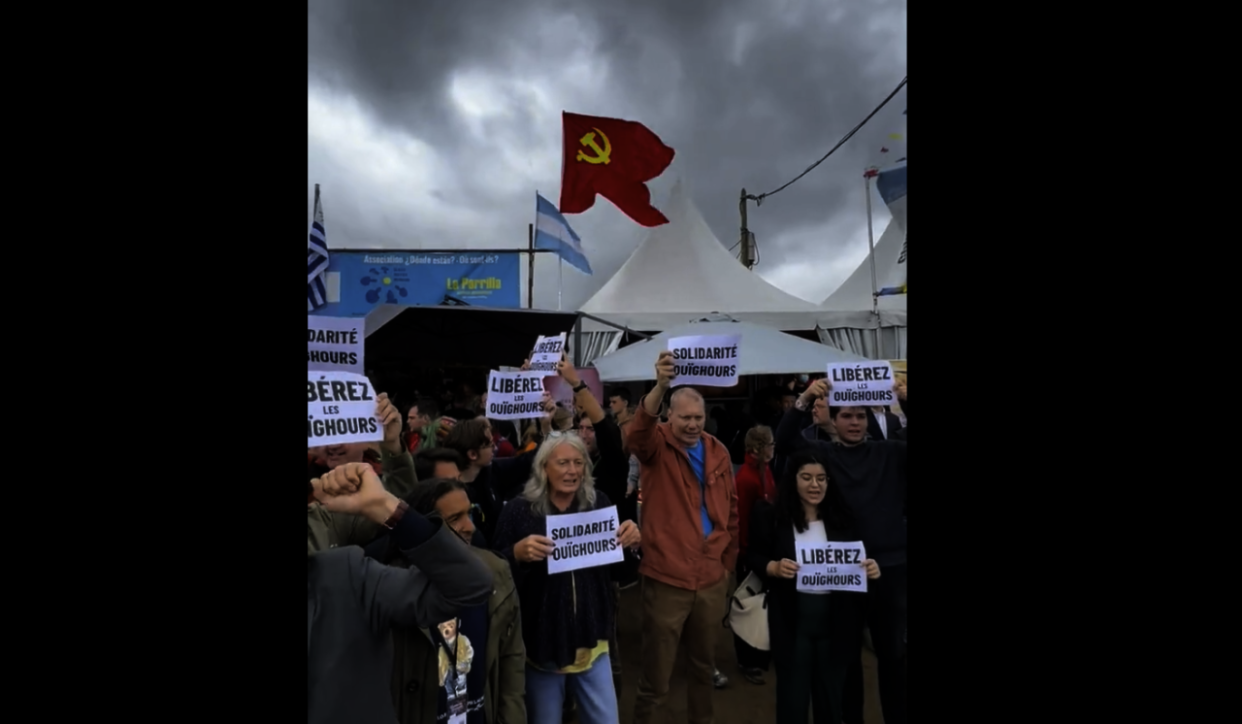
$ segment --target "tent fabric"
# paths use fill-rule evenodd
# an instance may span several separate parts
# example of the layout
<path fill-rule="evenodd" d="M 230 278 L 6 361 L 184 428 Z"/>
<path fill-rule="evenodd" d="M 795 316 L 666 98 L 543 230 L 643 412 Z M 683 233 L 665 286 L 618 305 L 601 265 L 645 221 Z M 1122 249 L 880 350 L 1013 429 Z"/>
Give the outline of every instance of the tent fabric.
<path fill-rule="evenodd" d="M 825 329 L 842 328 L 875 329 L 876 322 L 873 312 L 873 288 L 870 259 L 865 255 L 862 262 L 840 287 L 823 301 L 818 325 Z M 890 223 L 876 243 L 874 251 L 877 279 L 884 279 L 889 270 L 896 266 L 904 240 L 904 234 L 896 223 Z M 906 327 L 906 295 L 879 296 L 879 327 Z"/>
<path fill-rule="evenodd" d="M 726 314 L 740 320 L 788 330 L 812 330 L 822 310 L 812 303 L 780 290 L 740 264 L 714 235 L 679 181 L 663 211 L 671 222 L 653 229 L 625 263 L 580 309 L 585 312 L 638 331 L 662 331 L 712 313 Z M 583 329 L 605 332 L 604 325 L 594 324 Z"/>
<path fill-rule="evenodd" d="M 582 365 L 588 364 L 595 358 L 615 351 L 621 345 L 621 333 L 614 328 L 600 325 L 600 331 L 586 331 L 585 326 L 582 336 Z M 405 311 L 414 308 L 430 308 L 385 304 L 376 306 L 365 318 L 365 336 L 368 338 Z M 537 311 L 535 310 L 491 310 L 517 313 Z M 572 344 L 572 325 L 560 331 L 568 332 Z M 462 309 L 485 310 L 490 309 L 483 307 L 467 307 Z M 556 334 L 556 330 L 550 328 L 543 333 Z M 429 307 L 438 309 L 447 307 Z M 584 324 L 590 320 L 583 319 Z"/>
<path fill-rule="evenodd" d="M 880 347 L 876 348 L 876 330 L 842 328 L 827 330 L 821 328 L 816 330 L 818 337 L 823 344 L 871 359 L 887 359 L 897 356 L 906 357 L 907 341 L 907 327 L 886 327 L 878 330 Z"/>
<path fill-rule="evenodd" d="M 637 343 L 596 359 L 594 363 L 602 382 L 622 382 L 654 379 L 654 365 L 660 351 L 667 349 L 670 338 L 688 336 L 737 334 L 741 336 L 739 347 L 739 375 L 823 373 L 829 363 L 865 361 L 864 357 L 790 335 L 773 328 L 745 322 L 702 322 L 678 325 L 660 333 L 652 339 Z"/>
<path fill-rule="evenodd" d="M 891 295 L 878 297 L 878 318 L 873 309 L 873 290 L 871 260 L 865 256 L 858 268 L 821 305 L 824 309 L 819 318 L 817 333 L 822 343 L 871 359 L 907 357 L 907 295 Z M 896 266 L 905 242 L 905 232 L 895 220 L 890 222 L 876 244 L 874 249 L 876 281 L 882 284 Z M 880 347 L 876 348 L 876 331 L 879 327 Z"/>

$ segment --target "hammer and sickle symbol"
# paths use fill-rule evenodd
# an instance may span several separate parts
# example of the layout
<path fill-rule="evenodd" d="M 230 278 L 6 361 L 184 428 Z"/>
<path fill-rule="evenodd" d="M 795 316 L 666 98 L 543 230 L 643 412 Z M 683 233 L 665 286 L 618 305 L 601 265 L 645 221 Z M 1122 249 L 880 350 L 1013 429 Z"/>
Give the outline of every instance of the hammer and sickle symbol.
<path fill-rule="evenodd" d="M 594 132 L 589 132 L 580 139 L 580 144 L 588 147 L 595 152 L 594 156 L 588 155 L 581 150 L 577 152 L 576 160 L 581 161 L 585 161 L 592 164 L 610 164 L 611 145 L 606 135 L 597 128 L 593 128 Z M 597 133 L 603 142 L 603 149 L 598 145 L 594 139 Z"/>

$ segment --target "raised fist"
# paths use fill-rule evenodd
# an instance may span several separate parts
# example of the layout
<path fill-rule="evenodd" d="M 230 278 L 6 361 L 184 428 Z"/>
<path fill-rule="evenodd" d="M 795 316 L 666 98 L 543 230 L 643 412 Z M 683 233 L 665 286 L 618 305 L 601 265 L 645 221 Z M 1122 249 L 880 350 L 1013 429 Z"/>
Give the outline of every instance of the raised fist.
<path fill-rule="evenodd" d="M 657 385 L 663 387 L 668 387 L 672 380 L 676 377 L 674 360 L 672 352 L 663 350 L 660 354 L 655 364 L 655 368 L 657 380 Z"/>

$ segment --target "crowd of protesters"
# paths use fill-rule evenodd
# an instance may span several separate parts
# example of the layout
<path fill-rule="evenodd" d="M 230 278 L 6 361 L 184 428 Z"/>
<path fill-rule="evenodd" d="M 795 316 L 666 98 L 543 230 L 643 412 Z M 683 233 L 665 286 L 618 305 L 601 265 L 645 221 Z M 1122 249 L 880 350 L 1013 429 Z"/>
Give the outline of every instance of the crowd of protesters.
<path fill-rule="evenodd" d="M 656 386 L 634 404 L 627 388 L 617 388 L 599 401 L 565 358 L 556 370 L 573 391 L 572 411 L 546 399 L 543 417 L 516 424 L 487 419 L 485 395 L 469 399 L 421 398 L 399 411 L 385 394 L 377 395 L 377 417 L 385 427 L 383 442 L 311 448 L 308 453 L 308 721 L 326 724 L 561 724 L 574 716 L 582 724 L 618 724 L 621 679 L 617 623 L 621 589 L 640 584 L 642 636 L 634 722 L 660 721 L 679 651 L 686 658 L 688 722 L 714 722 L 712 691 L 726 679 L 716 666 L 718 634 L 736 584 L 754 573 L 766 590 L 769 650 L 759 650 L 734 635 L 739 674 L 754 686 L 766 685 L 764 673 L 775 666 L 776 724 L 862 724 L 862 648 L 866 628 L 876 655 L 884 722 L 905 724 L 906 458 L 904 419 L 886 408 L 828 407 L 827 379 L 792 382 L 741 431 L 735 415 L 709 415 L 703 396 L 692 387 L 676 387 L 672 353 L 662 352 L 655 363 Z M 612 507 L 617 508 L 622 563 L 549 574 L 548 518 Z M 867 592 L 803 592 L 796 589 L 796 541 L 863 541 Z M 905 411 L 904 378 L 894 388 Z"/>

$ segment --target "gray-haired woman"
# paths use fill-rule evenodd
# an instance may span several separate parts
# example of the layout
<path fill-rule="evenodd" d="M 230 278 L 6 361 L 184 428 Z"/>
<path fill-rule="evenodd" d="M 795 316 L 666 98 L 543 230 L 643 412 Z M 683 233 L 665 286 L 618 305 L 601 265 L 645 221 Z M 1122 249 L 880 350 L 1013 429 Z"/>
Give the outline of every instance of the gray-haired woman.
<path fill-rule="evenodd" d="M 610 573 L 606 565 L 549 575 L 547 560 L 556 545 L 547 536 L 549 517 L 601 509 L 615 504 L 594 487 L 588 450 L 576 434 L 555 433 L 541 444 L 532 465 L 532 474 L 522 494 L 505 505 L 498 522 L 495 546 L 510 561 L 519 593 L 524 641 L 527 647 L 527 712 L 529 724 L 560 724 L 567 684 L 573 691 L 581 724 L 617 724 L 619 714 L 607 643 L 614 628 L 615 606 Z M 631 520 L 621 524 L 617 534 L 621 547 L 635 547 L 642 543 L 638 528 Z"/>

